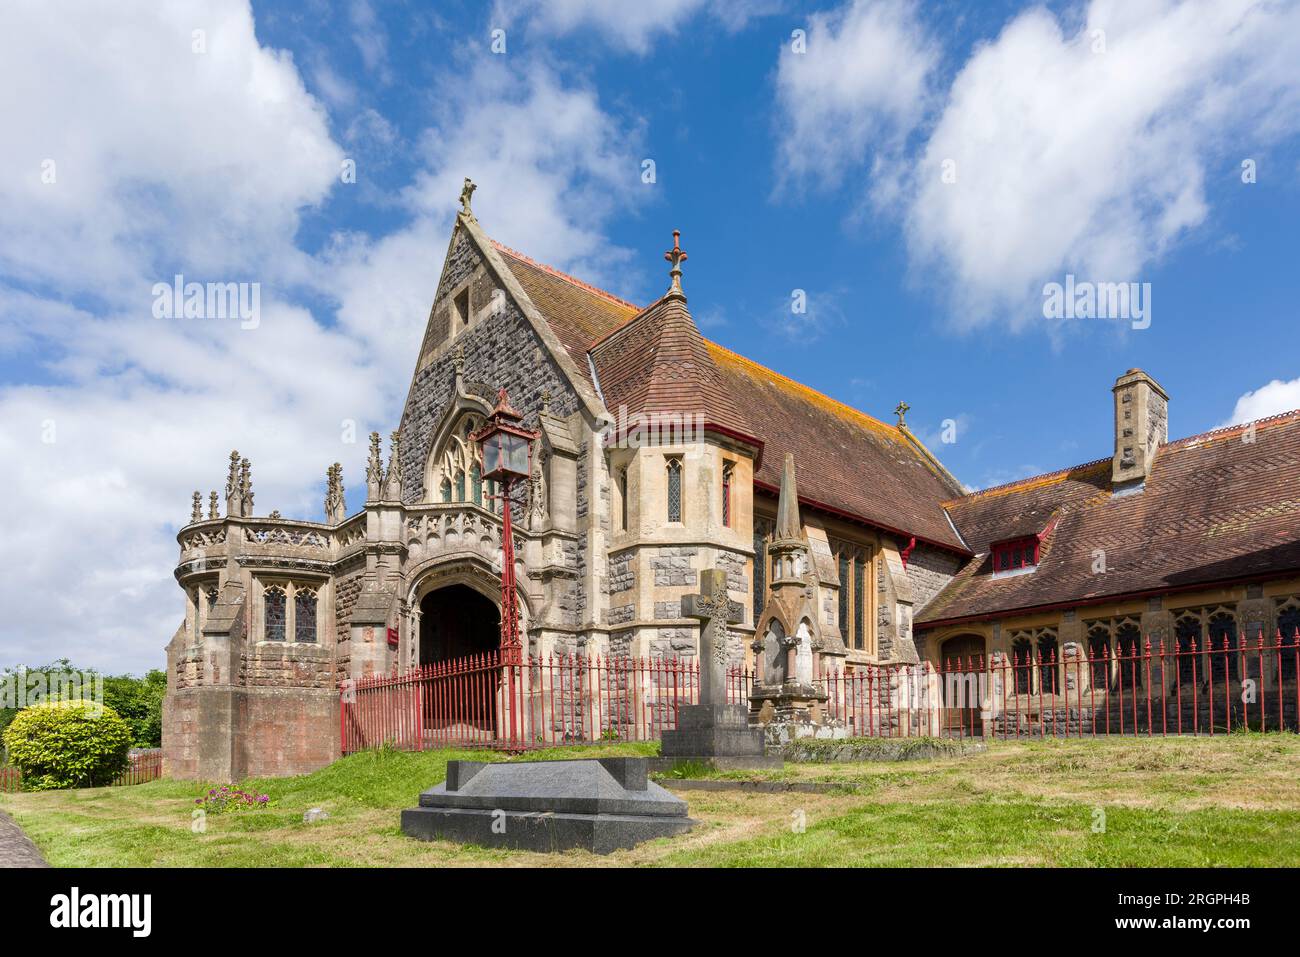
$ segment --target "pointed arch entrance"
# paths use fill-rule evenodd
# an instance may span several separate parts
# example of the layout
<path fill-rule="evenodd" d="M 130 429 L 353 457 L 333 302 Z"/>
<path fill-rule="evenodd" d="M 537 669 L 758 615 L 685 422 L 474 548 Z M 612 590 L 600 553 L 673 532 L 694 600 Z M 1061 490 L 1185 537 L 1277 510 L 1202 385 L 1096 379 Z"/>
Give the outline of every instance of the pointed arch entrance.
<path fill-rule="evenodd" d="M 427 592 L 420 601 L 420 666 L 426 666 L 493 651 L 498 647 L 500 634 L 500 614 L 496 603 L 478 591 L 464 584 L 453 584 Z"/>

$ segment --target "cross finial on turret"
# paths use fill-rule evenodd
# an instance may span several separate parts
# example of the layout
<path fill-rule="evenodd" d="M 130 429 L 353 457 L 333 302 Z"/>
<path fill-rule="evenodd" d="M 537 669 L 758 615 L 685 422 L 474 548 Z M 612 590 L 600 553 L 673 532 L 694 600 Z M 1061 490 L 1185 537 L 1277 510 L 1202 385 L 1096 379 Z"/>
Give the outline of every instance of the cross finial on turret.
<path fill-rule="evenodd" d="M 461 214 L 473 220 L 474 218 L 471 208 L 471 198 L 477 186 L 466 176 L 460 197 L 462 207 Z"/>
<path fill-rule="evenodd" d="M 898 418 L 898 427 L 905 427 L 905 416 L 910 407 L 905 401 L 900 401 L 900 402 L 894 411 Z"/>
<path fill-rule="evenodd" d="M 680 230 L 673 230 L 674 244 L 673 248 L 664 254 L 664 258 L 672 264 L 670 272 L 671 282 L 669 296 L 674 294 L 685 297 L 680 281 L 682 273 L 681 263 L 687 260 L 688 256 L 680 247 Z"/>

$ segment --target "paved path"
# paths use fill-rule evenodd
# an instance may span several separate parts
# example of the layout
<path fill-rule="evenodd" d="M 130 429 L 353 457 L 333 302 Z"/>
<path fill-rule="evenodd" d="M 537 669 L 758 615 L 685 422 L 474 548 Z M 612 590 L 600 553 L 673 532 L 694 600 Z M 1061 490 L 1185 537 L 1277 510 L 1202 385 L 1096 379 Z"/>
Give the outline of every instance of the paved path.
<path fill-rule="evenodd" d="M 48 866 L 40 852 L 8 815 L 0 810 L 0 868 L 37 867 L 44 867 Z"/>

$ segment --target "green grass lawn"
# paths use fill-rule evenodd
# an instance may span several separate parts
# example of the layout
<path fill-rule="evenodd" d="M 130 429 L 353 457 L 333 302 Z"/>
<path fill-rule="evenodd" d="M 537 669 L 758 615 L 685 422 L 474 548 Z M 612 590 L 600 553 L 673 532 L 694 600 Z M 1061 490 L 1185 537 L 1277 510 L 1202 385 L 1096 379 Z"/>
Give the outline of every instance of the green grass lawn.
<path fill-rule="evenodd" d="M 419 791 L 443 779 L 449 758 L 504 760 L 500 754 L 464 751 L 363 753 L 311 775 L 243 783 L 273 798 L 270 810 L 207 817 L 205 833 L 191 832 L 193 801 L 211 785 L 170 781 L 108 789 L 2 795 L 0 801 L 56 866 L 558 866 L 914 866 L 918 865 L 1175 866 L 1280 866 L 1300 863 L 1300 736 L 1239 734 L 1208 739 L 994 743 L 987 752 L 963 757 L 890 763 L 788 764 L 780 771 L 730 772 L 713 777 L 829 782 L 838 786 L 827 794 L 680 791 L 700 825 L 692 833 L 603 857 L 577 852 L 547 855 L 417 842 L 400 835 L 397 812 L 414 804 Z M 547 751 L 537 757 L 563 758 L 655 753 L 656 745 L 611 745 Z M 305 825 L 302 812 L 316 806 L 328 811 L 329 820 Z"/>

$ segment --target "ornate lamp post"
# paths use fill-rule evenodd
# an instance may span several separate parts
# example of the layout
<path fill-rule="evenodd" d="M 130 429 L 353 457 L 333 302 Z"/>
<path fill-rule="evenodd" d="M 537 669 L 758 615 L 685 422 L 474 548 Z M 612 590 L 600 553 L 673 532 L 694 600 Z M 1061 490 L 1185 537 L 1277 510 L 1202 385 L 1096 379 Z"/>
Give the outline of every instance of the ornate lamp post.
<path fill-rule="evenodd" d="M 516 672 L 522 661 L 522 646 L 520 637 L 512 527 L 511 500 L 514 481 L 530 478 L 532 445 L 539 433 L 521 427 L 522 416 L 509 405 L 506 389 L 502 388 L 498 391 L 497 404 L 485 425 L 470 437 L 480 443 L 484 467 L 483 477 L 501 483 L 501 496 L 503 520 L 501 586 L 501 639 L 502 663 L 508 670 L 512 739 L 517 740 L 519 730 L 516 726 Z"/>

